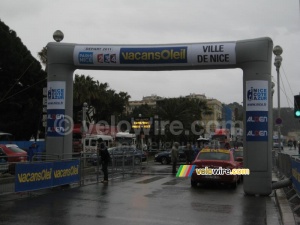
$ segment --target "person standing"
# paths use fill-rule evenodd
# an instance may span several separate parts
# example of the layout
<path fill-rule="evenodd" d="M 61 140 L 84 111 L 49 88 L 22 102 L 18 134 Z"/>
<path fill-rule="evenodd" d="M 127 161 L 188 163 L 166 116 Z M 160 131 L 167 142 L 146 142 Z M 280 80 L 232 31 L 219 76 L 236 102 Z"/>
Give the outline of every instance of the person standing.
<path fill-rule="evenodd" d="M 297 145 L 297 141 L 295 140 L 293 141 L 294 149 L 296 150 Z"/>
<path fill-rule="evenodd" d="M 29 148 L 28 147 L 27 156 L 27 160 L 31 162 L 32 161 L 34 156 L 37 152 L 38 145 L 37 147 L 36 142 L 33 142 Z"/>
<path fill-rule="evenodd" d="M 98 149 L 101 161 L 102 166 L 102 170 L 104 175 L 103 181 L 102 179 L 101 183 L 107 183 L 108 181 L 108 165 L 111 160 L 111 158 L 106 146 L 105 143 L 102 138 L 100 138 L 97 140 L 98 144 Z"/>
<path fill-rule="evenodd" d="M 172 168 L 172 172 L 173 174 L 177 172 L 176 170 L 178 158 L 179 158 L 179 149 L 178 151 L 179 143 L 177 142 L 175 142 L 171 150 L 171 154 Z"/>
<path fill-rule="evenodd" d="M 186 164 L 191 164 L 194 158 L 194 149 L 193 151 L 192 147 L 190 143 L 188 143 L 185 150 L 186 162 Z"/>

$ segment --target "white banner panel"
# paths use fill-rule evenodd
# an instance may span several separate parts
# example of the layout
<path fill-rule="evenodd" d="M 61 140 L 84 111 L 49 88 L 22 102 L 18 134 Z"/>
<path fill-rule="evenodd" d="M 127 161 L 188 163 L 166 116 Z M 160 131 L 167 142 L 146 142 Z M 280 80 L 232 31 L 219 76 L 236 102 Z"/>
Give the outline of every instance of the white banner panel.
<path fill-rule="evenodd" d="M 73 58 L 74 65 L 81 66 L 93 66 L 108 67 L 112 66 L 114 67 L 118 66 L 122 67 L 131 66 L 139 67 L 144 65 L 156 67 L 157 65 L 166 66 L 190 66 L 197 65 L 195 66 L 218 65 L 225 65 L 236 64 L 236 54 L 235 50 L 236 44 L 235 42 L 226 42 L 222 43 L 186 44 L 147 46 L 90 46 L 76 45 L 74 49 Z"/>
<path fill-rule="evenodd" d="M 246 82 L 246 111 L 268 111 L 268 81 L 260 80 L 252 80 Z"/>

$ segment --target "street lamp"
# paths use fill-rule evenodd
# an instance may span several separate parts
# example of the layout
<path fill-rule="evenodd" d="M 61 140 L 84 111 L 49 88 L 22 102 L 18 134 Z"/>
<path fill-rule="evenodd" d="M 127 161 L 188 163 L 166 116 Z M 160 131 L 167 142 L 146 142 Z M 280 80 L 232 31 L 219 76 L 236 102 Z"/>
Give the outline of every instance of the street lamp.
<path fill-rule="evenodd" d="M 280 117 L 280 76 L 279 69 L 281 65 L 282 59 L 281 55 L 283 51 L 281 47 L 277 45 L 273 49 L 273 53 L 276 55 L 274 64 L 276 68 L 277 74 L 277 88 L 278 94 L 277 92 L 278 98 L 278 119 L 281 120 Z M 281 150 L 281 133 L 280 128 L 281 124 L 277 124 L 278 128 L 278 135 L 279 149 L 279 153 Z"/>
<path fill-rule="evenodd" d="M 87 127 L 86 120 L 86 114 L 88 107 L 88 103 L 85 102 L 83 103 L 82 114 L 83 112 L 82 117 L 82 121 L 83 133 L 86 134 L 88 129 Z"/>
<path fill-rule="evenodd" d="M 59 42 L 63 40 L 64 36 L 63 32 L 59 30 L 56 30 L 53 35 L 53 39 L 57 42 Z"/>
<path fill-rule="evenodd" d="M 142 145 L 144 145 L 143 141 L 144 135 L 143 126 L 141 122 L 140 128 L 140 132 L 141 146 L 141 150 L 143 151 L 144 146 Z M 142 115 L 143 114 L 139 114 L 140 121 L 141 121 Z"/>

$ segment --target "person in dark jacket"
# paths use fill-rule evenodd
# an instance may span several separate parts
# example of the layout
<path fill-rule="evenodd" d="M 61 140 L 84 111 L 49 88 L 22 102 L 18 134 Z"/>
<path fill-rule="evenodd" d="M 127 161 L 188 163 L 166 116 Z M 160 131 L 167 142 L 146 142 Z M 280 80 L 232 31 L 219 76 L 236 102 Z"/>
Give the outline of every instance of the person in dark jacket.
<path fill-rule="evenodd" d="M 97 140 L 98 144 L 98 148 L 99 154 L 101 159 L 102 169 L 104 176 L 103 181 L 102 179 L 101 183 L 107 183 L 108 181 L 108 165 L 111 160 L 110 155 L 105 144 L 105 143 L 102 138 L 100 138 Z"/>
<path fill-rule="evenodd" d="M 172 168 L 172 173 L 175 174 L 177 173 L 176 169 L 178 158 L 179 160 L 179 143 L 177 142 L 175 142 L 171 150 L 171 154 Z"/>

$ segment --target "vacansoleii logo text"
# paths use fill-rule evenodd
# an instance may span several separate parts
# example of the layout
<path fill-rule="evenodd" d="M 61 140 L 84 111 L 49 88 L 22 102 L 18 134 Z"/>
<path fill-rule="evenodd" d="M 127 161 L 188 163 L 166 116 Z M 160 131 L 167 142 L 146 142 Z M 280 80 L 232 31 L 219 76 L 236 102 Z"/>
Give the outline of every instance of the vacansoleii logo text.
<path fill-rule="evenodd" d="M 123 64 L 153 64 L 176 63 L 187 63 L 187 47 L 159 47 L 157 48 L 121 48 L 120 51 L 120 63 Z"/>

